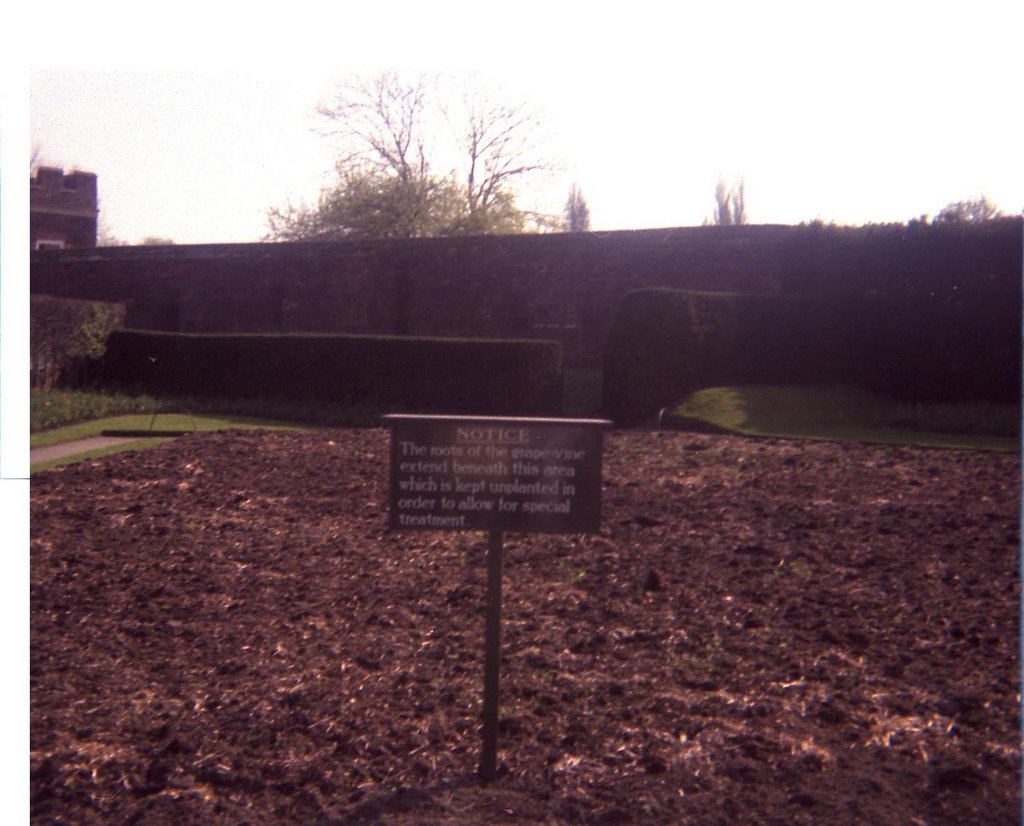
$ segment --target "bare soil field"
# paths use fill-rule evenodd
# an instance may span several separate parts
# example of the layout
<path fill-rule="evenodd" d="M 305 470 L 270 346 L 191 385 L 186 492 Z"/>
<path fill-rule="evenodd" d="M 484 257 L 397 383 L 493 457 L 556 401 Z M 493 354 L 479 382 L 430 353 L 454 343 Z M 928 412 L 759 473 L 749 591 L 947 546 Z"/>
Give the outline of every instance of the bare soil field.
<path fill-rule="evenodd" d="M 1020 456 L 670 433 L 610 432 L 605 438 L 602 532 L 594 535 L 506 535 L 499 778 L 488 785 L 478 781 L 487 540 L 482 533 L 391 532 L 387 528 L 388 432 L 373 429 L 293 433 L 227 432 L 190 435 L 145 452 L 116 455 L 33 475 L 31 524 L 31 808 L 35 824 L 430 824 L 577 823 L 752 824 L 841 823 L 901 824 L 1018 823 L 1021 804 L 1019 660 Z"/>

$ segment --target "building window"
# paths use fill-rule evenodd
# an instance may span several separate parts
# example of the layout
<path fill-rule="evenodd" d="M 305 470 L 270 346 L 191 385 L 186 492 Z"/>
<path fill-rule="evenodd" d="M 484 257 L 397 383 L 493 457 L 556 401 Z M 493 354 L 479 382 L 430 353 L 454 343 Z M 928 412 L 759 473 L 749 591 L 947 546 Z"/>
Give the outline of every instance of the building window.
<path fill-rule="evenodd" d="M 65 248 L 65 242 L 61 240 L 37 240 L 35 247 L 36 250 L 56 249 L 61 250 Z"/>

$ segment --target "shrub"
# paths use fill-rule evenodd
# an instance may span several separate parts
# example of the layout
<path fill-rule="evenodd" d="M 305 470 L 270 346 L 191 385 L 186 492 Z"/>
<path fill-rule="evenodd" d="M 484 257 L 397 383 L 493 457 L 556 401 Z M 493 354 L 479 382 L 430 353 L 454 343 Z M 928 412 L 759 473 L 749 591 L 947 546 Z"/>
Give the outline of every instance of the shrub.
<path fill-rule="evenodd" d="M 561 409 L 561 348 L 557 342 L 334 335 L 186 335 L 132 330 L 112 335 L 103 378 L 110 387 L 129 388 L 161 395 L 252 398 L 284 398 L 336 404 L 375 404 L 391 409 L 485 414 L 552 415 Z"/>
<path fill-rule="evenodd" d="M 30 398 L 30 431 L 34 433 L 97 418 L 126 414 L 154 413 L 159 409 L 158 402 L 153 398 L 70 390 L 38 390 L 32 392 Z"/>
<path fill-rule="evenodd" d="M 123 326 L 125 314 L 124 305 L 63 298 L 46 295 L 31 295 L 30 300 L 30 334 L 31 386 L 36 389 L 48 390 L 59 384 L 70 387 L 82 386 L 88 380 L 96 363 L 104 355 L 108 338 L 112 331 Z"/>

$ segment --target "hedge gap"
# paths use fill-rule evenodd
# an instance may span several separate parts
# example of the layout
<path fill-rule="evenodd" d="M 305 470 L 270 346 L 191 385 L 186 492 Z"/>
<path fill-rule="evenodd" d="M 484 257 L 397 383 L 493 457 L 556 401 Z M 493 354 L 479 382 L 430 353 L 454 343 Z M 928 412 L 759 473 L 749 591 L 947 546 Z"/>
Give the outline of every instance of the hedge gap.
<path fill-rule="evenodd" d="M 621 425 L 635 424 L 656 415 L 659 410 L 699 388 L 727 384 L 762 383 L 798 383 L 810 381 L 822 367 L 820 317 L 809 298 L 788 296 L 689 292 L 667 289 L 643 289 L 628 294 L 623 300 L 609 334 L 604 368 L 605 412 Z"/>
<path fill-rule="evenodd" d="M 1021 299 L 992 284 L 966 278 L 941 288 L 936 282 L 894 279 L 885 291 L 843 281 L 826 285 L 811 295 L 702 293 L 664 289 L 641 289 L 624 296 L 610 332 L 605 355 L 604 412 L 621 425 L 633 425 L 655 416 L 661 408 L 677 403 L 694 390 L 713 386 L 747 384 L 851 384 L 901 400 L 957 403 L 979 401 L 1019 405 L 1021 390 Z"/>

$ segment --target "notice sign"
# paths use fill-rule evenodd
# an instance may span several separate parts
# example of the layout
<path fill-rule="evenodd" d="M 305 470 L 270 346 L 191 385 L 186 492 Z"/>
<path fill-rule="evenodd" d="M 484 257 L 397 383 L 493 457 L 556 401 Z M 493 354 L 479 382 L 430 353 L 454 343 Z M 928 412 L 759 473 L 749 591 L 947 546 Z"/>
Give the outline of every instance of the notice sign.
<path fill-rule="evenodd" d="M 565 533 L 598 532 L 600 517 L 602 435 L 610 421 L 589 419 L 513 418 L 410 415 L 391 415 L 383 418 L 392 429 L 391 453 L 390 526 L 394 529 L 460 530 Z"/>

